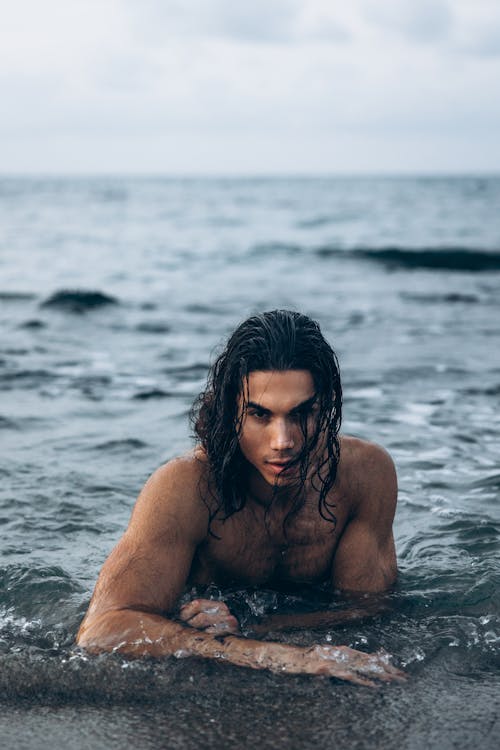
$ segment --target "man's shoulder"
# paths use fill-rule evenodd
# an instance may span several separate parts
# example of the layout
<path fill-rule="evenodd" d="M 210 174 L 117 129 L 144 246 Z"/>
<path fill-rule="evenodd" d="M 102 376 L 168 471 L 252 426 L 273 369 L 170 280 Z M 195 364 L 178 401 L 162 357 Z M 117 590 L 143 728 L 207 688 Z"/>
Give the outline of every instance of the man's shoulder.
<path fill-rule="evenodd" d="M 169 487 L 176 487 L 185 491 L 188 488 L 197 485 L 208 477 L 208 461 L 205 453 L 202 448 L 197 447 L 187 452 L 172 458 L 158 467 L 148 480 L 160 485 L 165 485 Z"/>
<path fill-rule="evenodd" d="M 394 506 L 397 498 L 397 480 L 394 462 L 387 450 L 377 443 L 350 436 L 341 436 L 341 465 L 344 477 L 352 492 L 353 499 L 359 510 L 370 510 L 375 512 L 382 506 Z"/>
<path fill-rule="evenodd" d="M 208 463 L 203 453 L 198 448 L 171 459 L 157 468 L 149 478 L 141 491 L 132 516 L 132 521 L 141 523 L 152 518 L 158 527 L 171 526 L 174 518 L 177 525 L 191 529 L 196 536 L 205 536 L 209 513 L 207 496 L 208 488 Z"/>
<path fill-rule="evenodd" d="M 359 468 L 364 467 L 376 468 L 380 471 L 394 470 L 394 463 L 390 455 L 386 449 L 377 443 L 351 436 L 344 435 L 340 438 L 341 448 L 341 458 L 345 460 L 349 467 L 357 471 Z"/>

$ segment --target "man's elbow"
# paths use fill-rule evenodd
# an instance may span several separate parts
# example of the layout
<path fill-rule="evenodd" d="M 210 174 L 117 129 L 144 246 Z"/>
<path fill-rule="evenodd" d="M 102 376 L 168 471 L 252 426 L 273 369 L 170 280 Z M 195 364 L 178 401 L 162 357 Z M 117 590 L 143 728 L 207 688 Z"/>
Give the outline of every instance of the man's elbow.
<path fill-rule="evenodd" d="M 80 626 L 75 641 L 76 645 L 88 652 L 94 654 L 119 650 L 121 644 L 126 638 L 120 623 L 116 622 L 116 612 L 108 612 L 101 615 L 86 617 Z"/>
<path fill-rule="evenodd" d="M 108 611 L 99 615 L 87 616 L 80 627 L 76 637 L 76 644 L 91 654 L 96 654 L 106 652 L 116 652 L 133 657 L 152 656 L 157 657 L 174 653 L 179 647 L 186 626 L 163 617 L 136 610 L 126 609 Z"/>
<path fill-rule="evenodd" d="M 342 574 L 337 573 L 333 578 L 333 588 L 347 594 L 355 594 L 359 595 L 368 594 L 380 594 L 390 591 L 396 582 L 398 572 L 396 559 L 395 555 L 375 563 L 369 567 L 365 567 L 361 570 L 356 572 L 348 569 Z"/>
<path fill-rule="evenodd" d="M 396 582 L 398 574 L 398 569 L 396 549 L 394 540 L 394 536 L 391 530 L 387 547 L 381 564 L 381 568 L 384 578 L 385 588 L 388 589 L 392 588 Z"/>
<path fill-rule="evenodd" d="M 396 584 L 398 572 L 396 561 L 394 564 L 388 567 L 382 571 L 382 576 L 380 588 L 380 592 L 389 591 L 394 587 L 395 583 Z"/>

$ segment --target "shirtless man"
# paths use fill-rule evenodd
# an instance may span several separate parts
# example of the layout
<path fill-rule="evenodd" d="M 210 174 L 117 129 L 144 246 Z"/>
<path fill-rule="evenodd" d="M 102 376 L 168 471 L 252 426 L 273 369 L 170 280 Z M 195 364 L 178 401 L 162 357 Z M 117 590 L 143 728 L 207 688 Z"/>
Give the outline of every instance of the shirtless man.
<path fill-rule="evenodd" d="M 394 583 L 397 571 L 392 527 L 398 486 L 392 460 L 381 447 L 340 434 L 342 396 L 337 358 L 315 322 L 300 313 L 278 310 L 251 317 L 235 330 L 211 371 L 206 389 L 199 397 L 193 412 L 199 444 L 193 451 L 160 467 L 145 484 L 133 511 L 128 529 L 103 566 L 88 611 L 77 635 L 77 643 L 90 652 L 115 651 L 132 656 L 198 656 L 223 660 L 237 665 L 282 672 L 328 675 L 371 686 L 378 680 L 402 679 L 402 673 L 390 664 L 387 653 L 367 654 L 342 646 L 316 645 L 308 648 L 246 638 L 239 633 L 238 622 L 223 602 L 200 599 L 191 601 L 174 616 L 176 604 L 186 585 L 204 584 L 265 586 L 330 582 L 332 588 L 352 592 L 382 592 Z"/>

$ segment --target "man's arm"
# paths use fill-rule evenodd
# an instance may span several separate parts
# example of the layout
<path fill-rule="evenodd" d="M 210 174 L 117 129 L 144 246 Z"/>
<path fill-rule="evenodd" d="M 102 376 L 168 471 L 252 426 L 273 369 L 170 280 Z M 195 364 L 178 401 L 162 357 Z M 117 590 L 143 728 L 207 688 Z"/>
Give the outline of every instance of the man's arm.
<path fill-rule="evenodd" d="M 208 512 L 200 496 L 200 462 L 193 458 L 176 460 L 159 469 L 147 483 L 138 500 L 127 531 L 104 565 L 88 610 L 77 637 L 77 643 L 90 652 L 114 651 L 131 656 L 197 656 L 224 660 L 236 665 L 279 672 L 317 674 L 333 676 L 363 685 L 375 685 L 377 681 L 401 680 L 401 672 L 390 665 L 386 654 L 369 655 L 345 647 L 317 646 L 305 648 L 270 642 L 262 642 L 232 635 L 218 636 L 175 621 L 168 617 L 187 581 L 196 546 L 207 536 Z"/>
<path fill-rule="evenodd" d="M 301 613 L 273 614 L 264 617 L 259 621 L 250 625 L 247 630 L 253 635 L 258 635 L 283 631 L 311 629 L 316 630 L 328 630 L 347 623 L 363 623 L 375 617 L 391 611 L 390 603 L 380 595 L 368 598 L 364 597 L 354 597 L 354 601 L 342 601 L 342 608 Z"/>
<path fill-rule="evenodd" d="M 397 480 L 394 464 L 388 453 L 380 446 L 359 441 L 351 467 L 354 491 L 352 515 L 343 532 L 338 544 L 332 570 L 332 582 L 335 589 L 356 592 L 381 592 L 386 590 L 395 582 L 397 574 L 397 562 L 392 527 L 397 503 Z"/>
<path fill-rule="evenodd" d="M 207 536 L 208 512 L 200 496 L 200 483 L 204 465 L 193 456 L 174 460 L 157 470 L 148 481 L 140 494 L 134 509 L 126 532 L 106 561 L 99 576 L 89 608 L 77 636 L 77 643 L 90 651 L 125 650 L 135 653 L 153 653 L 158 649 L 152 644 L 168 631 L 177 632 L 174 624 L 164 616 L 173 609 L 186 583 L 196 547 Z"/>

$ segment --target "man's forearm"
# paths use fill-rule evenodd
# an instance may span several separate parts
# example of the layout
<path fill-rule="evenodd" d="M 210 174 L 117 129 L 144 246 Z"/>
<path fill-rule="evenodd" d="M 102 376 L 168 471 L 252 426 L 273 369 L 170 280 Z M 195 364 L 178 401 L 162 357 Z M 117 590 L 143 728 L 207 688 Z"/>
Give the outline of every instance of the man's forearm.
<path fill-rule="evenodd" d="M 116 652 L 131 656 L 140 657 L 149 655 L 155 657 L 174 655 L 178 656 L 191 655 L 198 649 L 208 651 L 211 644 L 218 644 L 213 637 L 162 616 L 131 609 L 123 609 L 109 611 L 93 617 L 88 621 L 84 621 L 77 636 L 77 644 L 92 653 Z M 210 653 L 200 654 L 210 656 Z"/>
<path fill-rule="evenodd" d="M 265 617 L 256 623 L 249 626 L 248 631 L 252 634 L 263 634 L 281 631 L 311 629 L 318 630 L 335 627 L 337 625 L 349 622 L 361 622 L 365 620 L 390 611 L 391 607 L 389 602 L 380 597 L 372 600 L 362 600 L 354 604 L 347 605 L 344 609 L 285 614 L 273 614 Z"/>
<path fill-rule="evenodd" d="M 116 610 L 94 617 L 82 625 L 77 637 L 77 644 L 92 653 L 115 652 L 134 657 L 149 656 L 158 657 L 172 655 L 178 658 L 192 656 L 222 660 L 238 666 L 281 673 L 326 675 L 373 687 L 378 681 L 401 680 L 405 676 L 390 664 L 387 654 L 366 654 L 343 646 L 315 645 L 307 648 L 234 636 L 215 636 L 160 616 L 133 610 Z"/>
<path fill-rule="evenodd" d="M 276 668 L 281 672 L 284 661 L 300 649 L 282 644 L 265 642 L 228 635 L 224 636 L 216 636 L 158 615 L 132 610 L 114 610 L 95 617 L 88 624 L 83 623 L 77 637 L 77 644 L 92 653 L 109 652 L 116 652 L 135 657 L 149 656 L 158 657 L 173 655 L 179 658 L 190 656 L 194 656 L 224 660 L 239 666 L 244 666 L 259 669 L 271 669 Z M 277 657 L 280 664 L 276 664 Z"/>

